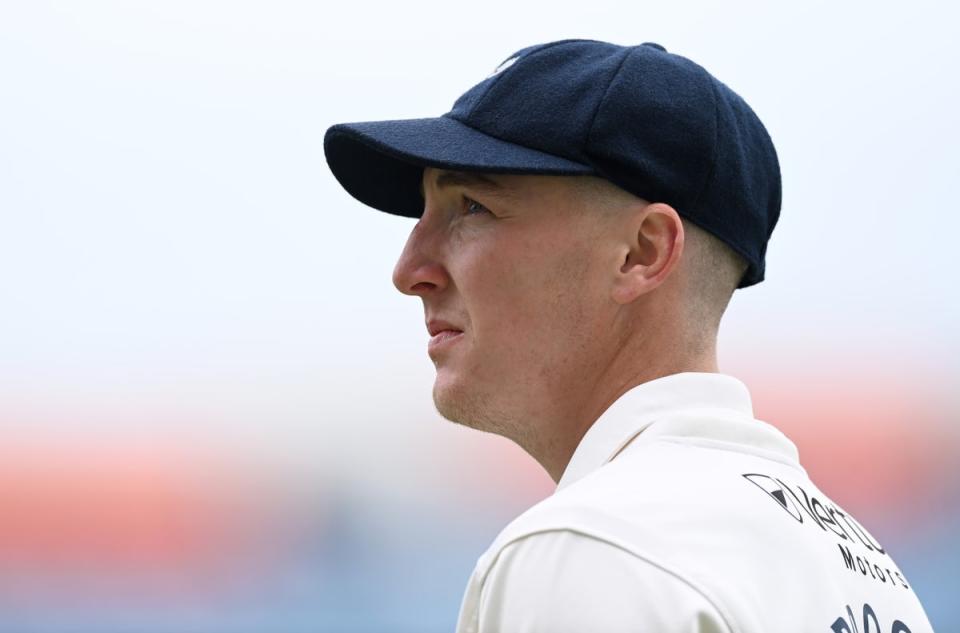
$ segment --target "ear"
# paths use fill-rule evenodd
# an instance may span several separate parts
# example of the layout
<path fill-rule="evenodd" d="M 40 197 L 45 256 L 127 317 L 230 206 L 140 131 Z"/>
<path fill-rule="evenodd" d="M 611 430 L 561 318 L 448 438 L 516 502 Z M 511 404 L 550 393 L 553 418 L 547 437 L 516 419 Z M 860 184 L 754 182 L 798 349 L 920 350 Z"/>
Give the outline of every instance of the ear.
<path fill-rule="evenodd" d="M 651 203 L 644 206 L 638 205 L 627 224 L 621 264 L 612 292 L 613 299 L 620 304 L 626 304 L 651 291 L 663 283 L 678 264 L 684 247 L 684 231 L 680 216 L 673 207 L 664 203 Z"/>

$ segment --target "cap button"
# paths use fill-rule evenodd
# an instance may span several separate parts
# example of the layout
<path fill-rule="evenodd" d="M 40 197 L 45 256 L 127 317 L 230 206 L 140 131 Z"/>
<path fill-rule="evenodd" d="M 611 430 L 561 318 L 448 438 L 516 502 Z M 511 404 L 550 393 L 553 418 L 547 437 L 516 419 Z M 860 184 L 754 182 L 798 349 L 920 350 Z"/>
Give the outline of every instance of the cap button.
<path fill-rule="evenodd" d="M 658 50 L 663 52 L 667 52 L 665 48 L 661 45 L 657 43 L 651 42 L 645 42 L 641 45 L 657 49 Z"/>

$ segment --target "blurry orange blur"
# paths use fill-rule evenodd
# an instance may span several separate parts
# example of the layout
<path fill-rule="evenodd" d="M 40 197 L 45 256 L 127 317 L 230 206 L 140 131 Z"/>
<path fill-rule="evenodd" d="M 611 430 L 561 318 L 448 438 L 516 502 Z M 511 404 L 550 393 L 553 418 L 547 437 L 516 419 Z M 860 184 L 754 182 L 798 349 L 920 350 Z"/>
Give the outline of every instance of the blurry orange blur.
<path fill-rule="evenodd" d="M 6 437 L 0 455 L 0 576 L 8 578 L 76 578 L 80 584 L 101 578 L 133 582 L 140 592 L 187 594 L 222 589 L 224 576 L 241 561 L 249 565 L 260 542 L 263 495 L 251 490 L 251 480 L 213 451 L 154 441 L 83 441 L 71 443 L 37 436 Z"/>

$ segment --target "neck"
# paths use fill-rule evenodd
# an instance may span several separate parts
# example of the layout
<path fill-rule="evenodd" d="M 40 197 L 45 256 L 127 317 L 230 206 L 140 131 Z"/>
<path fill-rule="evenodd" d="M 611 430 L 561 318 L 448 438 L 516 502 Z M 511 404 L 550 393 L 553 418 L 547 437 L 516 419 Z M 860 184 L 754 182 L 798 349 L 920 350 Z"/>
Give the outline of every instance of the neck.
<path fill-rule="evenodd" d="M 521 446 L 539 462 L 555 483 L 559 481 L 582 438 L 597 419 L 620 397 L 634 387 L 661 377 L 683 372 L 697 372 L 718 373 L 715 339 L 692 354 L 674 343 L 683 337 L 659 336 L 625 345 L 615 351 L 604 369 L 590 374 L 597 377 L 592 381 L 581 381 L 581 389 L 572 389 L 563 397 L 555 399 L 562 406 L 555 409 L 556 415 L 545 421 L 536 434 L 536 441 Z"/>

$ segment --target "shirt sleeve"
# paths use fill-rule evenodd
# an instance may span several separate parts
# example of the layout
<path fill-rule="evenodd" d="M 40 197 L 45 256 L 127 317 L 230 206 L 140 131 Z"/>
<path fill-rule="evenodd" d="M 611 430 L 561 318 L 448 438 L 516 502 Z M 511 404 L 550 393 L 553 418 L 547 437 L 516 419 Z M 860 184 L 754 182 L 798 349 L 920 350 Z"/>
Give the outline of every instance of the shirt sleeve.
<path fill-rule="evenodd" d="M 581 633 L 594 631 L 608 633 L 731 633 L 729 628 L 715 607 L 699 592 L 680 578 L 631 553 L 603 540 L 572 531 L 559 530 L 534 534 L 515 541 L 503 549 L 487 575 L 481 591 L 479 610 L 479 633 Z"/>

